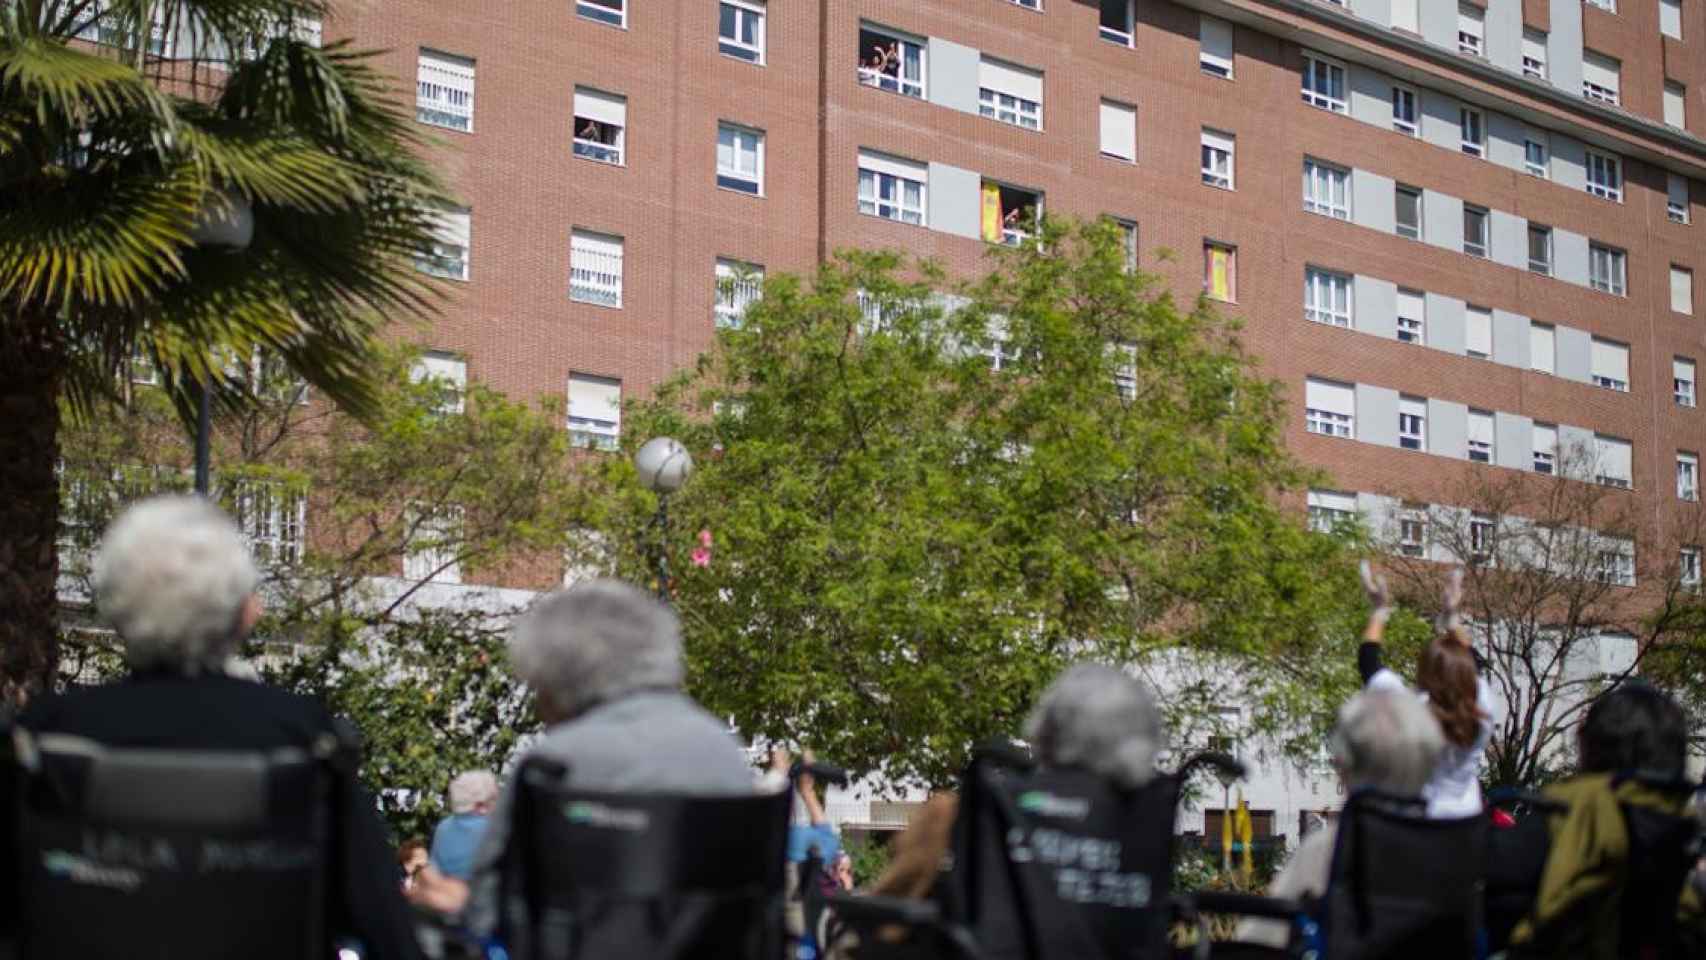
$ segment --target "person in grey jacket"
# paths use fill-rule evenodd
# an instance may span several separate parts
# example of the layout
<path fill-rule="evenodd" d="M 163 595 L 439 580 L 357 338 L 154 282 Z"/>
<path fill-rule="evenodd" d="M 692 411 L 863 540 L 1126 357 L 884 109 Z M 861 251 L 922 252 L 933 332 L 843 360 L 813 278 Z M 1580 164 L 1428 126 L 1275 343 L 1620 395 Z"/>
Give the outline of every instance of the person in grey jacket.
<path fill-rule="evenodd" d="M 596 791 L 724 796 L 750 794 L 757 789 L 754 769 L 728 727 L 682 692 L 684 672 L 679 621 L 670 609 L 630 584 L 596 579 L 544 597 L 516 622 L 510 642 L 511 669 L 532 690 L 545 731 L 523 758 L 544 758 L 565 764 L 567 787 Z M 490 935 L 497 928 L 500 859 L 509 840 L 516 783 L 512 774 L 491 817 L 474 860 L 471 879 L 466 885 L 428 868 L 411 897 L 418 903 L 450 914 L 461 910 L 464 925 L 478 936 Z"/>

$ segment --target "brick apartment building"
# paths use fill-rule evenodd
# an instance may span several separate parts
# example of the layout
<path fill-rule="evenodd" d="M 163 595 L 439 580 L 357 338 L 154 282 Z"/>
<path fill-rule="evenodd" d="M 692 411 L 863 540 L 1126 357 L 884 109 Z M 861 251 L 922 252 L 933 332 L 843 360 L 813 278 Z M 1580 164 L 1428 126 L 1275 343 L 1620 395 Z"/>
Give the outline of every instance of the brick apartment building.
<path fill-rule="evenodd" d="M 1695 272 L 1706 270 L 1697 181 L 1706 180 L 1706 6 L 1702 0 L 905 0 L 516 0 L 486 4 L 374 0 L 327 24 L 327 33 L 389 50 L 385 61 L 403 82 L 417 78 L 419 116 L 442 136 L 441 161 L 467 210 L 447 220 L 445 244 L 424 265 L 463 281 L 429 343 L 446 375 L 478 378 L 514 396 L 568 395 L 572 430 L 595 445 L 620 429 L 610 399 L 642 391 L 705 349 L 742 294 L 718 297 L 723 270 L 804 271 L 837 247 L 896 247 L 974 272 L 1017 209 L 1115 216 L 1131 226 L 1135 256 L 1182 296 L 1206 290 L 1246 325 L 1246 343 L 1294 402 L 1288 441 L 1304 460 L 1330 469 L 1337 489 L 1310 493 L 1311 513 L 1387 509 L 1386 491 L 1425 502 L 1463 470 L 1553 471 L 1559 446 L 1575 442 L 1599 454 L 1598 475 L 1659 517 L 1696 492 L 1706 413 L 1696 406 L 1706 338 L 1695 314 Z M 1313 784 L 1280 804 L 1279 830 L 1326 799 Z"/>

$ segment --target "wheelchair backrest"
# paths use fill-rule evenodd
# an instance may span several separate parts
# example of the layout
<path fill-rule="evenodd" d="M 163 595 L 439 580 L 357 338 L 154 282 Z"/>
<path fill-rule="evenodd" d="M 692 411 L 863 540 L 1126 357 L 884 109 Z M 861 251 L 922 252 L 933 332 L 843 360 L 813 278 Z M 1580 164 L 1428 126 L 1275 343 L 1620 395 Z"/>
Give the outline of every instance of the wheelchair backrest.
<path fill-rule="evenodd" d="M 953 844 L 953 864 L 943 883 L 944 917 L 969 929 L 986 959 L 1025 958 L 1032 960 L 1160 957 L 1165 952 L 1172 867 L 1172 835 L 1180 780 L 1164 774 L 1137 790 L 1122 790 L 1092 774 L 1076 770 L 1026 769 L 980 758 L 965 777 Z"/>
<path fill-rule="evenodd" d="M 575 790 L 563 786 L 562 767 L 530 760 L 520 771 L 514 829 L 505 860 L 505 936 L 517 960 L 567 960 L 571 958 L 773 958 L 781 954 L 786 848 L 791 792 L 725 797 L 616 794 Z"/>
<path fill-rule="evenodd" d="M 1695 861 L 1694 844 L 1699 832 L 1698 823 L 1688 814 L 1671 814 L 1653 808 L 1626 803 L 1620 805 L 1628 834 L 1629 846 L 1628 880 L 1621 898 L 1620 950 L 1627 956 L 1675 956 L 1677 948 L 1676 907 Z M 1679 809 L 1686 809 L 1685 804 L 1695 785 L 1682 781 L 1644 779 L 1647 785 L 1677 795 Z"/>
<path fill-rule="evenodd" d="M 325 928 L 333 760 L 343 745 L 330 735 L 312 749 L 288 748 L 262 752 L 198 751 L 108 747 L 76 736 L 13 730 L 15 772 L 21 956 L 34 960 L 158 957 L 185 960 L 243 957 L 258 960 L 324 958 L 331 947 Z"/>
<path fill-rule="evenodd" d="M 1481 919 L 1482 877 L 1487 819 L 1483 814 L 1460 819 L 1429 819 L 1419 801 L 1356 790 L 1349 798 L 1339 819 L 1330 876 L 1321 916 L 1328 957 L 1332 960 L 1409 960 L 1468 960 L 1473 957 Z"/>

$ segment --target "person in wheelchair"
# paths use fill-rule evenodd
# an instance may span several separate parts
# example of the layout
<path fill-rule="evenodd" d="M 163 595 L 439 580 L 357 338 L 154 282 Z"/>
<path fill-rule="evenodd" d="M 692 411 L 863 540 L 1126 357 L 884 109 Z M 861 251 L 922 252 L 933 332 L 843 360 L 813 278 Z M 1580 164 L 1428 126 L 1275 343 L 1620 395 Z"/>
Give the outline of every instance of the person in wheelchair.
<path fill-rule="evenodd" d="M 1437 721 L 1422 700 L 1402 689 L 1373 688 L 1357 693 L 1341 710 L 1329 744 L 1333 762 L 1348 793 L 1365 787 L 1396 796 L 1418 797 L 1434 771 L 1446 743 Z M 1269 897 L 1291 900 L 1318 898 L 1326 893 L 1339 826 L 1330 823 L 1307 836 L 1270 885 Z M 1239 941 L 1282 948 L 1292 939 L 1289 925 L 1277 920 L 1247 919 L 1241 923 L 1236 936 Z"/>
<path fill-rule="evenodd" d="M 617 793 L 681 794 L 712 797 L 750 795 L 757 789 L 753 767 L 726 724 L 703 709 L 683 692 L 684 669 L 679 621 L 671 610 L 634 586 L 614 580 L 593 580 L 551 594 L 536 602 L 514 625 L 509 647 L 512 670 L 534 693 L 536 709 L 546 728 L 515 767 L 519 771 L 535 760 L 560 763 L 566 788 Z M 465 885 L 428 867 L 413 897 L 417 903 L 448 913 L 461 912 L 464 925 L 477 936 L 492 937 L 499 925 L 502 863 L 509 841 L 518 785 L 512 774 L 494 808 L 475 858 L 471 882 Z"/>
<path fill-rule="evenodd" d="M 118 633 L 129 674 L 113 682 L 39 697 L 15 721 L 23 734 L 77 738 L 104 748 L 141 748 L 222 754 L 311 747 L 341 735 L 333 718 L 319 702 L 230 674 L 227 661 L 261 616 L 256 569 L 238 527 L 218 509 L 202 498 L 177 496 L 144 500 L 125 510 L 107 529 L 92 565 L 96 606 Z M 358 939 L 373 960 L 419 957 L 409 909 L 400 892 L 395 865 L 372 799 L 350 774 L 334 780 L 329 836 L 332 856 L 324 906 L 325 932 L 334 940 Z M 6 867 L 0 893 L 0 937 L 9 940 L 20 934 L 19 839 L 9 828 L 0 832 Z M 9 804 L 18 804 L 17 765 L 0 763 L 1 789 Z M 195 903 L 196 914 L 220 911 L 219 902 Z M 91 916 L 90 924 L 103 924 L 110 918 Z M 151 943 L 149 951 L 169 948 Z"/>

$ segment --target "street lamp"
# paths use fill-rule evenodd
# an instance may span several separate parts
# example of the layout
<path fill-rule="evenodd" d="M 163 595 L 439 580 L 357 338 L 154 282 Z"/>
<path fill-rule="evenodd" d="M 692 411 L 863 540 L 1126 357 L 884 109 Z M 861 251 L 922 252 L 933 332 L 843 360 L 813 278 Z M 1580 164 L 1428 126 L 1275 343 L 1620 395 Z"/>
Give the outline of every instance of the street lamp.
<path fill-rule="evenodd" d="M 682 487 L 692 472 L 693 461 L 686 448 L 671 437 L 656 437 L 643 444 L 635 454 L 634 463 L 642 485 L 658 496 L 658 508 L 653 523 L 656 530 L 656 559 L 658 582 L 657 589 L 659 600 L 669 603 L 666 541 L 668 497 Z"/>
<path fill-rule="evenodd" d="M 235 252 L 246 249 L 252 241 L 255 225 L 252 207 L 244 197 L 214 192 L 203 204 L 190 237 L 195 246 L 206 249 L 221 248 Z M 199 385 L 199 407 L 195 446 L 195 491 L 205 497 L 209 492 L 211 410 L 210 391 L 205 377 Z"/>

